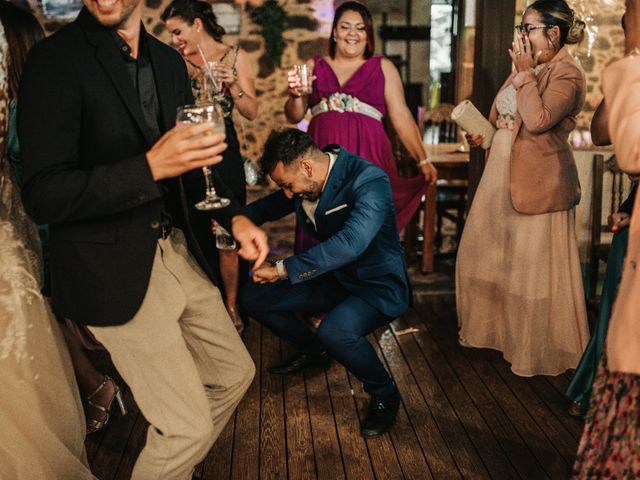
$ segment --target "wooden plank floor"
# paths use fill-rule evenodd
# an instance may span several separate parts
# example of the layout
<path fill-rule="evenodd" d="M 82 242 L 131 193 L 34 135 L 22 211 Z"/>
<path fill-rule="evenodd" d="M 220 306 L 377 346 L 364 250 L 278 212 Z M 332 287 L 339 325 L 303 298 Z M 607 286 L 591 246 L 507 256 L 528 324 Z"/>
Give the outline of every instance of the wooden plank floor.
<path fill-rule="evenodd" d="M 367 398 L 360 385 L 344 368 L 335 363 L 326 371 L 318 369 L 285 378 L 269 375 L 266 369 L 268 365 L 290 354 L 288 347 L 254 321 L 243 337 L 257 367 L 255 380 L 226 428 L 196 473 L 203 479 L 415 479 L 567 479 L 582 429 L 581 421 L 567 415 L 568 403 L 562 393 L 568 381 L 568 376 L 523 378 L 514 376 L 498 351 L 461 348 L 456 341 L 455 301 L 450 294 L 418 295 L 413 310 L 370 337 L 399 387 L 404 401 L 392 432 L 379 438 L 365 440 L 359 434 L 359 421 L 365 413 Z M 135 458 L 144 444 L 147 425 L 127 389 L 125 396 L 130 412 L 126 417 L 116 416 L 105 430 L 88 438 L 87 449 L 93 472 L 102 480 L 129 478 Z M 106 354 L 99 359 L 101 371 L 115 374 Z M 401 334 L 409 327 L 417 329 L 415 333 Z"/>

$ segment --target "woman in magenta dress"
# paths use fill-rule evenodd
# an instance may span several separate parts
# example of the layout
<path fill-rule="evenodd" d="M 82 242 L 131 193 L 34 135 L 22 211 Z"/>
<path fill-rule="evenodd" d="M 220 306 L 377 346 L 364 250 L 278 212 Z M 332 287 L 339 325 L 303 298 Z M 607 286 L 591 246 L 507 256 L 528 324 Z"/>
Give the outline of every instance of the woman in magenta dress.
<path fill-rule="evenodd" d="M 396 210 L 398 227 L 401 231 L 409 221 L 419 206 L 427 184 L 436 181 L 436 170 L 426 157 L 419 130 L 411 113 L 405 103 L 402 81 L 396 68 L 389 60 L 381 56 L 374 56 L 374 39 L 371 15 L 365 6 L 357 2 L 350 1 L 342 4 L 335 12 L 329 44 L 329 55 L 325 57 L 315 56 L 309 66 L 313 73 L 313 87 L 310 94 L 302 91 L 299 76 L 294 69 L 289 72 L 289 97 L 285 105 L 285 113 L 289 122 L 298 123 L 310 107 L 313 117 L 309 126 L 309 133 L 320 148 L 330 144 L 337 144 L 381 167 L 390 177 Z M 416 161 L 423 175 L 413 178 L 399 178 L 391 144 L 384 130 L 383 119 L 387 114 L 400 140 L 412 159 Z M 304 251 L 316 243 L 299 228 L 297 229 L 295 248 L 297 252 Z"/>

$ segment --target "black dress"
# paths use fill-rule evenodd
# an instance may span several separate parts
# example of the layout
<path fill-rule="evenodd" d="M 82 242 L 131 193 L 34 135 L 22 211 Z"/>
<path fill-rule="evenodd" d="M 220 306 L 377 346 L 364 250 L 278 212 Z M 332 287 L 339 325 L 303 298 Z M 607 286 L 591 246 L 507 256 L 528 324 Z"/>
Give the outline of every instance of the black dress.
<path fill-rule="evenodd" d="M 207 102 L 212 99 L 221 106 L 225 119 L 225 128 L 227 148 L 223 154 L 223 161 L 213 167 L 227 187 L 232 191 L 235 198 L 240 205 L 246 205 L 246 182 L 239 140 L 232 119 L 232 113 L 234 106 L 233 98 L 227 88 L 217 95 L 210 95 L 202 89 L 205 70 L 189 62 L 193 95 L 197 102 Z M 216 277 L 217 285 L 224 295 L 224 286 L 220 277 L 218 250 L 215 245 L 215 237 L 212 231 L 210 216 L 193 208 L 194 233 L 200 244 L 207 260 Z M 232 57 L 230 63 L 235 74 L 238 52 L 238 45 L 229 49 L 219 61 L 224 61 L 228 57 Z M 241 262 L 239 285 L 243 284 L 246 278 L 247 266 L 245 262 Z"/>

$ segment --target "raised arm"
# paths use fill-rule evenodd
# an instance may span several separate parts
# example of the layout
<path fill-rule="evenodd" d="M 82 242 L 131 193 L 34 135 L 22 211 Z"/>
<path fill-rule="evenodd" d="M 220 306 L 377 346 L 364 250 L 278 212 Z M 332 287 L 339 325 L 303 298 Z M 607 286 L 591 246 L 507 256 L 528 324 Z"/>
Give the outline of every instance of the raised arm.
<path fill-rule="evenodd" d="M 288 73 L 288 91 L 289 95 L 285 104 L 285 115 L 288 121 L 292 123 L 297 123 L 303 119 L 308 108 L 308 104 L 309 94 L 300 94 L 297 88 L 299 84 L 299 77 L 293 68 Z M 312 73 L 315 66 L 315 61 L 311 60 L 306 63 Z M 311 80 L 313 81 L 316 77 L 312 75 Z"/>
<path fill-rule="evenodd" d="M 584 87 L 584 77 L 578 67 L 567 62 L 562 62 L 562 65 L 555 66 L 550 75 L 547 87 L 541 96 L 538 90 L 538 80 L 533 70 L 524 71 L 515 76 L 513 82 L 517 92 L 517 107 L 525 128 L 532 133 L 542 133 L 552 128 L 562 121 L 576 108 L 576 104 L 579 100 L 578 91 Z"/>

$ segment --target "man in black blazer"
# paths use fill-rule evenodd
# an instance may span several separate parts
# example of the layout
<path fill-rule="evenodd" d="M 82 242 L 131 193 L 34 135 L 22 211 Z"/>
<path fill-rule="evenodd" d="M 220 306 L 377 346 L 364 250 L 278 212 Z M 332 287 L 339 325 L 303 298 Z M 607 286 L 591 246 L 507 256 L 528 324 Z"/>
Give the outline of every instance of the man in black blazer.
<path fill-rule="evenodd" d="M 142 0 L 85 0 L 85 7 L 75 21 L 33 48 L 24 70 L 18 105 L 18 120 L 24 167 L 24 206 L 36 222 L 49 224 L 53 307 L 60 314 L 88 327 L 109 351 L 117 368 L 131 389 L 140 409 L 150 423 L 146 445 L 133 469 L 133 478 L 189 479 L 194 467 L 206 454 L 252 380 L 255 368 L 228 315 L 190 226 L 190 218 L 197 213 L 190 207 L 205 195 L 202 167 L 220 162 L 224 135 L 203 135 L 212 125 L 174 127 L 176 107 L 193 102 L 187 72 L 180 55 L 146 33 L 141 23 Z M 242 255 L 261 264 L 268 251 L 265 233 L 241 214 L 240 206 L 234 203 L 215 217 L 240 241 Z M 222 184 L 217 185 L 222 196 L 231 196 Z"/>

